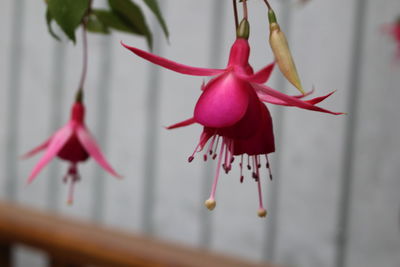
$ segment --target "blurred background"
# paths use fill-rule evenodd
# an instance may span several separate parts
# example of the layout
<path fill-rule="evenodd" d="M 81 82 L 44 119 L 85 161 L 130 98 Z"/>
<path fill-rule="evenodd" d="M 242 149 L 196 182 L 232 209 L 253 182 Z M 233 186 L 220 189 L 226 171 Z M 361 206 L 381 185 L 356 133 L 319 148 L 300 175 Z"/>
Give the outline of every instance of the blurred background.
<path fill-rule="evenodd" d="M 21 162 L 18 157 L 41 142 L 67 121 L 81 69 L 81 40 L 75 45 L 68 41 L 58 42 L 51 38 L 46 29 L 44 1 L 1 0 L 0 15 L 0 98 L 2 102 L 0 116 L 0 198 L 129 231 L 257 261 L 266 261 L 294 267 L 400 267 L 400 142 L 398 138 L 400 131 L 400 64 L 395 62 L 395 42 L 381 31 L 382 25 L 393 22 L 400 13 L 400 0 L 311 0 L 304 5 L 288 0 L 272 0 L 279 21 L 288 38 L 304 87 L 316 86 L 316 96 L 337 90 L 322 106 L 335 111 L 349 112 L 347 116 L 336 116 L 290 108 L 271 106 L 278 151 L 271 156 L 274 181 L 263 182 L 268 214 L 266 219 L 257 218 L 257 188 L 251 178 L 239 184 L 239 171 L 236 165 L 229 175 L 222 175 L 217 194 L 217 208 L 211 213 L 202 204 L 208 196 L 215 167 L 197 157 L 190 165 L 187 160 L 198 141 L 202 127 L 195 126 L 169 131 L 162 127 L 190 117 L 200 92 L 202 78 L 182 75 L 153 66 L 122 48 L 119 41 L 147 50 L 144 38 L 121 34 L 109 36 L 89 35 L 89 70 L 86 88 L 87 123 L 111 163 L 125 178 L 121 182 L 108 175 L 92 160 L 80 166 L 82 181 L 77 185 L 74 206 L 66 205 L 68 187 L 61 182 L 68 165 L 56 159 L 43 171 L 32 185 L 26 186 L 26 180 L 38 157 Z M 171 34 L 169 45 L 151 13 L 144 7 L 155 35 L 155 53 L 185 64 L 202 67 L 223 68 L 227 61 L 229 49 L 235 38 L 231 0 L 159 0 Z M 251 26 L 251 64 L 257 70 L 274 60 L 268 44 L 268 24 L 264 2 L 252 0 L 249 4 L 249 19 Z M 25 247 L 15 250 L 18 266 L 45 267 L 46 257 Z M 285 93 L 297 94 L 276 69 L 268 85 Z M 95 0 L 94 6 L 102 6 L 105 1 Z"/>

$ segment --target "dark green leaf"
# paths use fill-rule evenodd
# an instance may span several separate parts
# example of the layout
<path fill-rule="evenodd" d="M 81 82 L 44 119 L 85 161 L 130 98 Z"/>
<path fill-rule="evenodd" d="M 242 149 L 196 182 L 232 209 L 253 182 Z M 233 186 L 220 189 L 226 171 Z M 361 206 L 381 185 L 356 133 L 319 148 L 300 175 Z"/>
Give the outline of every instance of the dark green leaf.
<path fill-rule="evenodd" d="M 81 22 L 89 6 L 89 0 L 48 0 L 48 7 L 51 15 L 59 25 L 68 37 L 75 43 L 75 31 Z"/>
<path fill-rule="evenodd" d="M 97 17 L 95 13 L 92 13 L 89 17 L 86 27 L 88 31 L 95 33 L 107 34 L 111 33 L 110 32 L 107 26 Z"/>
<path fill-rule="evenodd" d="M 157 0 L 143 0 L 155 15 L 163 30 L 165 35 L 167 38 L 168 40 L 169 34 L 168 29 L 166 24 L 162 16 Z"/>
<path fill-rule="evenodd" d="M 97 16 L 98 20 L 102 22 L 106 27 L 125 32 L 137 34 L 141 34 L 140 32 L 135 29 L 130 28 L 129 25 L 125 24 L 126 23 L 117 16 L 117 15 L 110 11 L 101 9 L 93 9 L 92 13 Z"/>
<path fill-rule="evenodd" d="M 52 18 L 50 11 L 49 13 L 49 9 L 47 9 L 46 12 L 46 21 L 48 29 L 49 32 L 52 37 L 59 41 L 60 41 L 60 39 L 54 32 L 52 28 L 52 25 L 51 24 L 53 20 L 53 16 Z"/>
<path fill-rule="evenodd" d="M 152 47 L 152 36 L 142 11 L 139 6 L 129 0 L 109 0 L 110 6 L 114 12 L 132 31 L 137 32 L 145 36 L 148 44 L 151 49 Z"/>

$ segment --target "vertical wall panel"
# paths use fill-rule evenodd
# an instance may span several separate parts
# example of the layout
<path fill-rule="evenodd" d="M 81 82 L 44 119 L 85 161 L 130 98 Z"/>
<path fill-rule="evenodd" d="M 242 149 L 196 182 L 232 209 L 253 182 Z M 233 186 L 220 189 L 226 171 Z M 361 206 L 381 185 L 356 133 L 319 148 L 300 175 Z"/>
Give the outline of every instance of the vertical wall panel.
<path fill-rule="evenodd" d="M 201 212 L 204 207 L 200 195 L 200 190 L 202 183 L 202 168 L 203 162 L 202 155 L 198 154 L 193 162 L 189 164 L 187 159 L 197 145 L 202 128 L 197 125 L 169 131 L 161 127 L 192 117 L 195 103 L 200 94 L 200 88 L 202 81 L 202 77 L 193 77 L 162 70 L 161 75 L 161 87 L 160 96 L 162 100 L 160 108 L 161 114 L 160 119 L 159 138 L 158 170 L 155 200 L 156 205 L 155 214 L 155 232 L 157 236 L 192 244 L 196 244 L 199 240 Z M 209 49 L 210 37 L 209 31 L 213 4 L 209 1 L 196 2 L 195 10 L 191 1 L 172 2 L 168 7 L 166 16 L 172 32 L 170 40 L 172 45 L 163 47 L 163 56 L 185 64 L 195 66 L 206 67 L 210 64 L 205 52 Z"/>
<path fill-rule="evenodd" d="M 7 105 L 6 105 L 8 93 L 9 73 L 10 75 L 9 66 L 9 55 L 11 46 L 11 42 L 10 38 L 0 38 L 0 58 L 3 60 L 0 60 L 0 82 L 2 90 L 0 90 L 0 98 L 2 101 L 0 116 L 0 146 L 4 149 L 7 142 L 7 129 L 6 125 L 7 121 Z M 12 21 L 10 16 L 7 15 L 11 13 L 12 3 L 15 1 L 3 1 L 2 6 L 0 10 L 0 31 L 3 35 L 8 37 L 11 36 L 11 25 Z M 5 187 L 7 178 L 5 172 L 4 172 L 6 164 L 5 161 L 8 153 L 2 152 L 0 155 L 0 169 L 3 170 L 0 175 L 0 195 L 2 199 L 6 197 Z"/>
<path fill-rule="evenodd" d="M 19 70 L 21 87 L 21 93 L 19 99 L 20 103 L 18 115 L 15 119 L 18 125 L 18 131 L 15 136 L 19 143 L 17 150 L 17 158 L 14 158 L 18 171 L 16 175 L 11 179 L 15 179 L 18 185 L 17 190 L 18 198 L 22 203 L 42 207 L 47 207 L 46 200 L 48 177 L 49 170 L 47 166 L 28 187 L 26 184 L 29 174 L 42 155 L 41 153 L 31 158 L 22 161 L 18 157 L 44 142 L 50 135 L 49 129 L 51 112 L 50 107 L 52 92 L 53 88 L 50 88 L 49 83 L 51 76 L 50 69 L 53 55 L 52 51 L 53 45 L 53 40 L 48 34 L 44 17 L 45 11 L 45 4 L 35 2 L 25 1 L 27 11 L 24 16 L 25 21 L 24 30 L 24 37 L 21 46 L 23 59 L 22 60 L 24 67 Z"/>
<path fill-rule="evenodd" d="M 400 132 L 398 115 L 400 112 L 398 102 L 400 98 L 399 87 L 400 82 L 399 75 L 400 70 L 399 65 L 394 63 L 395 46 L 393 40 L 383 34 L 381 30 L 383 25 L 394 21 L 400 13 L 400 2 L 395 0 L 386 0 L 384 1 L 368 1 L 364 23 L 365 24 L 364 37 L 362 41 L 362 57 L 360 75 L 360 88 L 358 118 L 356 125 L 354 152 L 353 185 L 353 191 L 351 195 L 351 204 L 349 212 L 350 222 L 348 241 L 348 255 L 344 266 L 365 267 L 379 266 L 398 267 L 400 262 L 400 240 L 399 225 L 400 199 L 399 192 L 400 184 L 399 173 L 400 143 L 398 139 Z"/>
<path fill-rule="evenodd" d="M 109 85 L 110 95 L 109 100 L 112 108 L 110 109 L 108 133 L 107 156 L 115 167 L 117 171 L 123 175 L 123 179 L 119 181 L 112 177 L 106 174 L 105 181 L 105 185 L 106 191 L 104 197 L 106 201 L 105 203 L 104 212 L 105 223 L 115 226 L 136 231 L 141 231 L 141 224 L 143 201 L 144 167 L 144 139 L 146 123 L 146 112 L 147 107 L 146 102 L 148 75 L 149 65 L 148 65 L 119 44 L 120 39 L 127 44 L 147 49 L 146 43 L 141 37 L 123 34 L 114 34 L 111 46 L 111 52 L 113 55 L 113 66 Z"/>
<path fill-rule="evenodd" d="M 336 220 L 339 197 L 345 117 L 300 110 L 295 108 L 284 108 L 284 122 L 281 136 L 276 136 L 282 146 L 277 148 L 281 152 L 280 175 L 275 179 L 280 179 L 280 188 L 276 248 L 277 253 L 274 257 L 280 264 L 292 266 L 333 266 L 335 256 L 337 227 Z M 339 90 L 330 98 L 320 105 L 335 111 L 345 111 L 346 98 L 350 76 L 349 63 L 354 31 L 353 18 L 355 9 L 354 1 L 310 1 L 306 6 L 293 10 L 292 26 L 289 38 L 293 53 L 296 59 L 298 69 L 303 81 L 304 86 L 308 91 L 314 84 L 317 89 L 315 95 L 323 95 L 335 89 Z M 297 94 L 296 90 L 289 86 L 288 94 Z"/>
<path fill-rule="evenodd" d="M 7 90 L 7 99 L 5 112 L 7 114 L 5 126 L 7 130 L 5 137 L 6 137 L 5 147 L 4 151 L 5 155 L 5 164 L 4 168 L 5 176 L 5 181 L 4 186 L 5 196 L 10 200 L 17 200 L 17 182 L 15 178 L 18 172 L 15 160 L 17 158 L 18 140 L 17 135 L 19 130 L 18 123 L 20 102 L 19 100 L 21 88 L 20 70 L 22 69 L 23 49 L 23 31 L 24 27 L 25 1 L 14 1 L 9 12 L 12 14 L 10 18 L 10 43 L 7 61 L 8 66 L 6 90 Z"/>

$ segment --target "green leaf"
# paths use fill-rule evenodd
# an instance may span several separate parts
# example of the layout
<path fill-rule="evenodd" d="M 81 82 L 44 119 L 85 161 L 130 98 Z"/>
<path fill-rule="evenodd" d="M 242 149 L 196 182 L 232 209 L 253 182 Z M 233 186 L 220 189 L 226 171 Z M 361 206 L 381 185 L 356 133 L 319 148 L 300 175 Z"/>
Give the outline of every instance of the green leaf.
<path fill-rule="evenodd" d="M 52 28 L 52 24 L 51 24 L 53 20 L 53 18 L 50 13 L 48 8 L 47 7 L 46 14 L 46 21 L 48 29 L 49 32 L 52 37 L 59 41 L 61 40 L 54 32 Z"/>
<path fill-rule="evenodd" d="M 152 36 L 149 28 L 146 22 L 144 15 L 139 6 L 129 0 L 109 0 L 109 4 L 115 14 L 133 31 L 145 36 L 149 47 L 152 48 Z"/>
<path fill-rule="evenodd" d="M 162 16 L 157 0 L 144 0 L 144 1 L 151 10 L 153 12 L 162 28 L 164 33 L 168 40 L 169 34 L 169 32 L 166 24 L 165 21 Z"/>
<path fill-rule="evenodd" d="M 137 34 L 141 34 L 140 32 L 135 29 L 130 28 L 129 25 L 125 24 L 125 22 L 118 17 L 119 16 L 110 11 L 102 9 L 93 9 L 92 14 L 96 15 L 98 20 L 104 25 L 108 28 L 110 28 L 124 32 L 132 33 Z"/>
<path fill-rule="evenodd" d="M 61 28 L 70 39 L 75 43 L 75 31 L 81 22 L 89 6 L 89 0 L 48 0 L 48 8 L 52 16 Z"/>
<path fill-rule="evenodd" d="M 105 34 L 109 34 L 110 32 L 107 26 L 97 17 L 95 13 L 91 13 L 88 19 L 88 21 L 86 27 L 89 32 Z"/>

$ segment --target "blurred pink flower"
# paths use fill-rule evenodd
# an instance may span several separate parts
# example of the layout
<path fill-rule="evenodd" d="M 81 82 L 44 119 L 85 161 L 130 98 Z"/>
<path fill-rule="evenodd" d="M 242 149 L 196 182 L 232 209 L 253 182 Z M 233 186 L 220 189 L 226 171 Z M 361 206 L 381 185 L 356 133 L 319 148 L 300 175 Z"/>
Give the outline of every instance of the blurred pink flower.
<path fill-rule="evenodd" d="M 400 18 L 397 18 L 399 19 L 395 22 L 391 24 L 387 24 L 382 27 L 384 28 L 382 28 L 384 32 L 392 37 L 396 43 L 397 47 L 396 58 L 398 60 L 400 60 Z"/>
<path fill-rule="evenodd" d="M 215 195 L 221 165 L 228 174 L 235 157 L 241 155 L 240 167 L 241 171 L 240 181 L 243 181 L 243 155 L 248 154 L 247 168 L 252 170 L 252 176 L 257 181 L 259 197 L 259 209 L 258 214 L 262 217 L 266 215 L 266 211 L 263 206 L 261 188 L 259 176 L 259 169 L 261 165 L 261 156 L 265 155 L 267 168 L 270 169 L 267 154 L 275 151 L 274 137 L 271 117 L 267 108 L 262 102 L 288 106 L 294 106 L 304 109 L 334 114 L 341 114 L 315 106 L 331 94 L 306 101 L 299 99 L 311 93 L 299 96 L 290 96 L 263 85 L 269 78 L 274 66 L 274 62 L 254 74 L 252 67 L 248 63 L 250 51 L 248 41 L 243 38 L 237 38 L 232 47 L 226 69 L 211 69 L 197 68 L 183 65 L 130 46 L 122 45 L 137 55 L 153 63 L 174 71 L 184 74 L 200 76 L 217 76 L 202 86 L 202 93 L 196 104 L 193 117 L 179 123 L 169 126 L 168 129 L 172 129 L 198 123 L 204 126 L 199 142 L 189 159 L 190 163 L 194 158 L 194 154 L 203 150 L 209 141 L 208 148 L 203 156 L 206 161 L 208 153 L 214 160 L 217 156 L 217 152 L 219 148 L 217 168 L 210 196 L 205 205 L 211 210 L 216 206 Z"/>
<path fill-rule="evenodd" d="M 81 179 L 78 171 L 77 164 L 87 160 L 91 155 L 107 172 L 116 177 L 121 178 L 121 176 L 115 172 L 111 166 L 104 157 L 97 144 L 89 132 L 84 123 L 85 106 L 82 103 L 78 101 L 73 104 L 70 121 L 65 126 L 60 129 L 46 141 L 42 144 L 25 154 L 22 158 L 28 158 L 45 149 L 45 152 L 30 174 L 28 179 L 28 183 L 32 182 L 43 168 L 56 156 L 62 159 L 71 162 L 67 173 L 64 178 L 64 182 L 68 182 L 70 179 L 70 188 L 68 198 L 68 203 L 72 205 L 73 199 L 74 184 Z"/>

